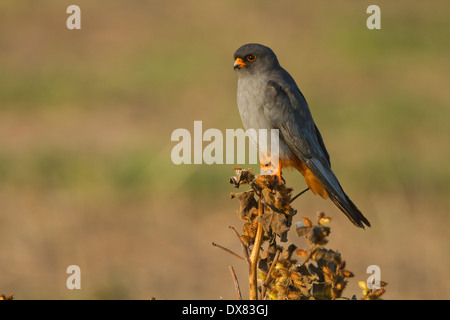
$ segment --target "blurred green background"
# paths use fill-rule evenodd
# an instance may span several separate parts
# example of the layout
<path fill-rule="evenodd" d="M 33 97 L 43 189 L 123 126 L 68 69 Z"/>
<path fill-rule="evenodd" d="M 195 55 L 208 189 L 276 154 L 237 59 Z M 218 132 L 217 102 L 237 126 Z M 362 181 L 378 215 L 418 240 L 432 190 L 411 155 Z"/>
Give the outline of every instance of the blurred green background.
<path fill-rule="evenodd" d="M 227 266 L 234 265 L 245 297 L 247 265 L 211 245 L 213 241 L 240 253 L 240 244 L 227 226 L 232 225 L 240 230 L 241 221 L 235 213 L 239 205 L 236 200 L 230 200 L 228 179 L 233 173 L 233 165 L 174 165 L 170 160 L 172 130 L 179 128 L 193 129 L 193 120 L 203 120 L 203 128 L 242 128 L 236 105 L 236 76 L 232 68 L 234 50 L 249 41 L 269 45 L 277 54 L 281 64 L 292 74 L 305 95 L 331 156 L 333 168 L 348 194 L 374 225 L 365 231 L 355 228 L 331 202 L 307 193 L 294 203 L 299 215 L 314 219 L 318 209 L 333 217 L 329 247 L 339 250 L 356 277 L 349 284 L 344 294 L 362 296 L 356 281 L 367 279 L 366 268 L 373 264 L 380 266 L 382 280 L 388 282 L 386 299 L 450 299 L 449 252 L 450 120 L 450 3 L 446 1 L 163 1 L 48 1 L 4 0 L 0 2 L 0 293 L 14 293 L 17 299 L 220 299 L 235 299 L 234 285 Z M 74 263 L 81 267 L 81 290 L 66 289 L 66 268 Z M 67 7 L 73 3 L 81 7 L 81 30 L 66 29 Z M 381 7 L 381 30 L 368 30 L 366 8 L 373 3 Z M 284 178 L 299 192 L 306 185 L 300 173 L 287 171 Z M 293 234 L 300 247 L 305 244 Z"/>

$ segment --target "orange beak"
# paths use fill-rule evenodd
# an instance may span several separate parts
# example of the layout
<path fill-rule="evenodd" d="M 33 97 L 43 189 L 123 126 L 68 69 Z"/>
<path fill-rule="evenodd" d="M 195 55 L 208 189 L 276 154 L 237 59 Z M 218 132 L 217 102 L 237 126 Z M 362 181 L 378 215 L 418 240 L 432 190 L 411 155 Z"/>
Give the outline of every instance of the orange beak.
<path fill-rule="evenodd" d="M 234 63 L 234 69 L 239 68 L 239 69 L 245 66 L 245 65 L 244 61 L 240 58 L 237 58 Z"/>

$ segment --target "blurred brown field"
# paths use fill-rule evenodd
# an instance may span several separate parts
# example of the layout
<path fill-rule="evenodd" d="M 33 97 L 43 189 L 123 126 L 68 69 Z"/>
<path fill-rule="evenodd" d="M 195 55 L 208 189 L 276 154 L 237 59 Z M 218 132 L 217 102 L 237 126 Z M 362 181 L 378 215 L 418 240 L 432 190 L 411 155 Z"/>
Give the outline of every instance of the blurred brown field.
<path fill-rule="evenodd" d="M 242 43 L 259 42 L 274 48 L 282 65 L 293 75 L 306 97 L 331 156 L 333 167 L 345 190 L 374 225 L 364 231 L 354 227 L 332 203 L 307 193 L 295 202 L 297 216 L 314 218 L 319 209 L 332 217 L 329 247 L 340 251 L 356 278 L 351 279 L 344 296 L 362 296 L 356 281 L 368 279 L 367 266 L 379 265 L 382 279 L 388 283 L 385 299 L 450 299 L 449 253 L 450 119 L 450 2 L 441 1 L 314 1 L 86 1 L 40 1 L 8 0 L 0 2 L 0 294 L 14 293 L 16 299 L 236 299 L 235 292 L 228 266 L 233 264 L 245 295 L 247 265 L 211 245 L 213 241 L 240 253 L 240 245 L 228 226 L 242 226 L 236 213 L 239 203 L 228 196 L 234 189 L 227 183 L 235 165 L 174 165 L 171 161 L 171 132 L 178 128 L 193 129 L 194 120 L 203 120 L 203 128 L 242 128 L 236 105 L 236 77 L 232 69 L 234 52 Z M 66 268 L 73 263 L 81 267 L 81 290 L 66 289 Z M 81 30 L 66 29 L 67 8 L 71 3 L 81 7 Z M 368 30 L 366 8 L 372 3 L 381 7 L 381 30 Z M 288 170 L 284 175 L 288 185 L 299 191 L 306 186 L 301 174 Z"/>

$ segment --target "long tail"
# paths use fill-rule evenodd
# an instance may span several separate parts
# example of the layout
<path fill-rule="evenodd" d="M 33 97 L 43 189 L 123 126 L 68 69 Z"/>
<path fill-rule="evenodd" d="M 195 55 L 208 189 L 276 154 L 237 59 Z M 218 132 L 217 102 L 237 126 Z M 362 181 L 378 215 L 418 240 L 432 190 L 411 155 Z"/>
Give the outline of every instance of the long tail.
<path fill-rule="evenodd" d="M 333 202 L 349 219 L 352 223 L 359 227 L 364 228 L 364 224 L 370 228 L 371 224 L 367 219 L 350 199 L 343 190 L 337 178 L 329 167 L 330 166 L 324 166 L 319 160 L 311 159 L 302 167 L 298 167 L 304 176 L 306 181 L 313 193 L 318 194 L 325 198 L 329 197 Z"/>
<path fill-rule="evenodd" d="M 338 195 L 329 192 L 329 197 L 334 203 L 349 219 L 355 225 L 364 229 L 364 224 L 369 227 L 371 226 L 370 222 L 367 219 L 356 206 L 342 190 L 346 198 L 344 199 Z"/>

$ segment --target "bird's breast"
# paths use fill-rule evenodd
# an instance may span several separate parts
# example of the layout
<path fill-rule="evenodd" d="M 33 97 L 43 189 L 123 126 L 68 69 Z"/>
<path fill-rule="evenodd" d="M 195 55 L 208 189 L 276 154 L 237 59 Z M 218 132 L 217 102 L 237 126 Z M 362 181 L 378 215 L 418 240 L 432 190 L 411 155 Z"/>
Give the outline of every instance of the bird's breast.
<path fill-rule="evenodd" d="M 250 128 L 257 129 L 272 129 L 272 127 L 265 116 L 263 107 L 267 85 L 267 82 L 257 78 L 258 77 L 250 77 L 248 78 L 241 78 L 238 80 L 237 101 L 238 107 L 243 125 L 246 130 Z"/>
<path fill-rule="evenodd" d="M 246 131 L 247 129 L 255 129 L 258 133 L 260 129 L 266 129 L 268 130 L 275 129 L 268 120 L 264 112 L 264 106 L 267 102 L 267 92 L 268 82 L 263 79 L 253 78 L 240 78 L 238 82 L 237 101 L 239 111 L 243 125 Z M 292 152 L 280 136 L 279 145 L 279 157 L 282 159 L 292 158 Z M 270 132 L 267 132 L 269 138 L 271 136 Z M 270 150 L 270 141 L 267 146 Z M 258 146 L 258 149 L 262 150 L 261 146 Z"/>

